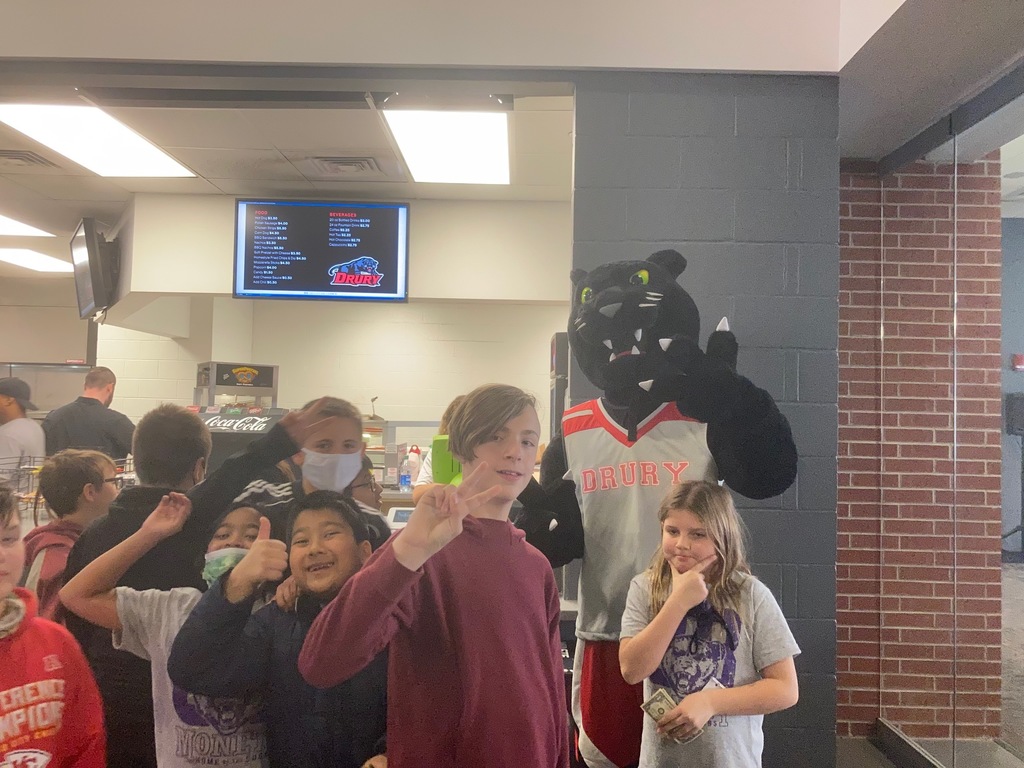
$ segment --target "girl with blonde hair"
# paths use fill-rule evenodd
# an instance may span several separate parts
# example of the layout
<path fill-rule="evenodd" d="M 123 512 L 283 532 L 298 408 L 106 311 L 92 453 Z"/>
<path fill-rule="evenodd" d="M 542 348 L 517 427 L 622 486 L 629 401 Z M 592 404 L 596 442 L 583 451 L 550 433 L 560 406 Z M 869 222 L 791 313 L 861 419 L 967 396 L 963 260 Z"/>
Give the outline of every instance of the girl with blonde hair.
<path fill-rule="evenodd" d="M 663 540 L 648 569 L 632 579 L 622 622 L 619 659 L 623 677 L 630 685 L 644 680 L 644 698 L 670 696 L 672 706 L 657 718 L 645 717 L 640 768 L 682 765 L 712 767 L 758 768 L 761 764 L 763 714 L 794 706 L 799 695 L 794 659 L 799 650 L 773 594 L 751 574 L 744 547 L 743 526 L 728 490 L 712 482 L 695 481 L 676 485 L 658 508 Z"/>

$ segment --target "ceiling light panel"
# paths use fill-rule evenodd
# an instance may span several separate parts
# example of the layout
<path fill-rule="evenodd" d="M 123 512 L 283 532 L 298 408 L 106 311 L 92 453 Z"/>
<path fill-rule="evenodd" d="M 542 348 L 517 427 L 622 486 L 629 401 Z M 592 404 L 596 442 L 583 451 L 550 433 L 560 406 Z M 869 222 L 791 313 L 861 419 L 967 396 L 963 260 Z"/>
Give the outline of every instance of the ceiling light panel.
<path fill-rule="evenodd" d="M 58 272 L 71 273 L 75 270 L 71 263 L 27 249 L 0 249 L 0 261 L 39 272 Z"/>
<path fill-rule="evenodd" d="M 493 184 L 508 185 L 510 181 L 507 112 L 476 112 L 397 110 L 383 110 L 384 116 L 414 180 L 423 183 Z"/>
<path fill-rule="evenodd" d="M 0 236 L 45 237 L 54 237 L 55 235 L 41 230 L 13 219 L 0 215 Z"/>
<path fill-rule="evenodd" d="M 195 175 L 153 144 L 98 108 L 89 106 L 31 105 L 0 105 L 0 121 L 59 153 L 80 165 L 104 177 L 191 177 Z"/>

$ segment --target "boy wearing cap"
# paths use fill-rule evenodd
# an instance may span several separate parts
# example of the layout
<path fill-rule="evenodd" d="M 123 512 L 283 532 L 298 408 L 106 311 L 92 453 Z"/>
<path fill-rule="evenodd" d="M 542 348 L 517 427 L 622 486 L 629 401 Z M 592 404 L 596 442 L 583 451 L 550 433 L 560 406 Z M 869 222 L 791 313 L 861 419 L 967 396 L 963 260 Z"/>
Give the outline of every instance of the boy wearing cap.
<path fill-rule="evenodd" d="M 0 378 L 0 479 L 8 477 L 21 466 L 25 459 L 36 458 L 42 460 L 45 456 L 45 436 L 40 424 L 26 416 L 27 410 L 36 410 L 36 406 L 31 402 L 31 393 L 29 385 L 18 377 Z"/>

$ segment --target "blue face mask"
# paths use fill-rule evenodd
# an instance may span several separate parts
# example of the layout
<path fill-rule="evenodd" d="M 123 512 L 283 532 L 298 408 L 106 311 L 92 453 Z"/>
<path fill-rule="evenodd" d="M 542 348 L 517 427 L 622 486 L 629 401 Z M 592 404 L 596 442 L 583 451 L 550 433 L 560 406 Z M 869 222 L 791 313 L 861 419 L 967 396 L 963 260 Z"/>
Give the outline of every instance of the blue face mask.
<path fill-rule="evenodd" d="M 209 587 L 221 576 L 239 563 L 248 552 L 247 548 L 229 547 L 205 554 L 203 578 Z"/>

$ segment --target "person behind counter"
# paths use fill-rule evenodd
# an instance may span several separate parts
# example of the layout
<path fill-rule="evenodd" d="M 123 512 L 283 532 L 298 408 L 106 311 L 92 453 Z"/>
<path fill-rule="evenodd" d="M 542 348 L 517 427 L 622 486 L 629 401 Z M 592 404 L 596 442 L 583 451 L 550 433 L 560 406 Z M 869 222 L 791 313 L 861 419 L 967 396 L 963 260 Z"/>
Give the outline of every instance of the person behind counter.
<path fill-rule="evenodd" d="M 489 384 L 470 393 L 454 413 L 450 426 L 451 450 L 463 463 L 465 478 L 459 487 L 434 485 L 421 498 L 404 529 L 383 545 L 313 622 L 299 658 L 299 670 L 310 684 L 328 688 L 354 676 L 385 648 L 389 649 L 387 756 L 390 768 L 446 768 L 485 764 L 493 768 L 565 768 L 568 764 L 566 710 L 559 630 L 560 600 L 550 565 L 507 519 L 513 502 L 531 477 L 540 429 L 533 398 L 516 387 Z"/>
<path fill-rule="evenodd" d="M 45 437 L 39 424 L 25 415 L 28 410 L 36 410 L 36 406 L 31 401 L 31 390 L 28 384 L 20 378 L 10 377 L 0 379 L 0 481 L 14 476 L 26 459 L 42 459 L 45 455 Z"/>
<path fill-rule="evenodd" d="M 67 448 L 90 449 L 98 450 L 118 460 L 124 460 L 131 451 L 134 426 L 128 417 L 110 408 L 116 386 L 116 376 L 108 367 L 94 367 L 87 373 L 82 395 L 72 402 L 50 411 L 42 422 L 45 436 L 46 455 L 52 455 Z"/>

